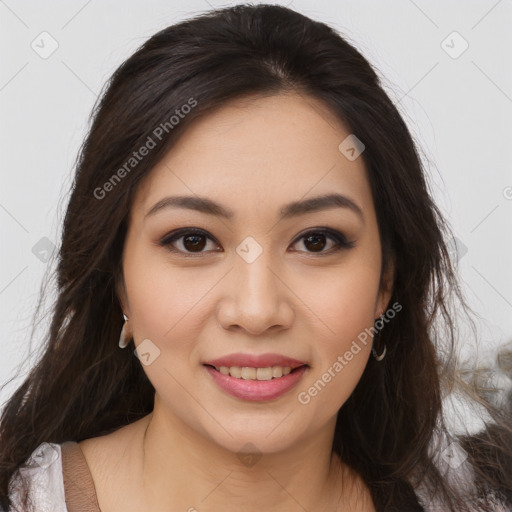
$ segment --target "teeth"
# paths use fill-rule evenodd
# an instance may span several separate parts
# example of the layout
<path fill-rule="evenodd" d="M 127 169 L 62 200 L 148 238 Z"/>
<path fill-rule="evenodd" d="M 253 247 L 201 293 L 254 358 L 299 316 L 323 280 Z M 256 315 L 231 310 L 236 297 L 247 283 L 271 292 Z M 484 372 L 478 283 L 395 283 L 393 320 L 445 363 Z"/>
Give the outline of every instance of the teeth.
<path fill-rule="evenodd" d="M 282 373 L 282 368 L 278 367 L 272 367 L 272 377 L 277 378 L 282 376 L 283 372 Z"/>
<path fill-rule="evenodd" d="M 271 367 L 267 367 L 265 368 L 257 368 L 256 373 L 256 379 L 259 380 L 271 380 L 273 377 L 273 372 Z"/>
<path fill-rule="evenodd" d="M 261 381 L 270 380 L 273 378 L 279 378 L 290 373 L 291 371 L 291 367 L 285 367 L 277 366 L 261 368 L 245 367 L 228 367 L 222 366 L 215 369 L 224 375 L 230 375 L 231 377 L 248 380 L 257 380 Z"/>

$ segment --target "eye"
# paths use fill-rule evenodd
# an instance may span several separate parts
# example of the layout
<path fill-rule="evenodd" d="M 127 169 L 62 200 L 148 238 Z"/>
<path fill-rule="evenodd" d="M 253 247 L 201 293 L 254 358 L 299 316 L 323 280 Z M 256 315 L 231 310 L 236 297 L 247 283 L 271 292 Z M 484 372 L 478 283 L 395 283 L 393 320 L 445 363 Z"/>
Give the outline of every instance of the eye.
<path fill-rule="evenodd" d="M 204 252 L 203 249 L 207 246 L 206 239 L 216 241 L 203 230 L 195 228 L 184 228 L 165 236 L 158 244 L 166 247 L 173 252 L 182 253 L 185 255 Z M 179 249 L 174 246 L 177 241 L 178 243 Z"/>
<path fill-rule="evenodd" d="M 296 245 L 299 241 L 303 240 L 303 244 L 307 250 L 298 252 L 306 252 L 322 254 L 329 254 L 354 247 L 355 243 L 349 240 L 341 233 L 335 230 L 328 228 L 316 228 L 310 230 L 296 238 L 292 245 Z M 179 253 L 185 256 L 207 252 L 212 252 L 204 249 L 208 244 L 208 240 L 215 242 L 215 245 L 219 246 L 218 242 L 206 232 L 197 228 L 184 228 L 165 236 L 157 243 L 161 246 L 165 246 L 172 252 Z M 325 252 L 324 248 L 328 245 L 327 240 L 331 240 L 331 248 Z M 222 249 L 214 249 L 212 250 L 219 253 Z"/>
<path fill-rule="evenodd" d="M 355 245 L 354 241 L 348 241 L 344 234 L 329 228 L 315 228 L 299 236 L 294 243 L 295 244 L 299 241 L 303 240 L 303 245 L 308 249 L 306 252 L 318 253 L 323 255 L 326 254 L 331 254 L 342 250 L 343 249 L 349 249 L 354 247 Z M 328 239 L 334 242 L 330 249 L 331 250 L 324 251 Z"/>

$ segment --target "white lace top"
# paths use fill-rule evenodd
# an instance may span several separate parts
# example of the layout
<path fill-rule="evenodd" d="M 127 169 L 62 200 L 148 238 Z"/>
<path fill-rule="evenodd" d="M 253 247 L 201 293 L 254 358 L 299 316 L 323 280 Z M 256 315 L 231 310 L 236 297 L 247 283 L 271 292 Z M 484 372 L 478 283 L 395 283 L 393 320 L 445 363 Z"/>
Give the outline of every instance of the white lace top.
<path fill-rule="evenodd" d="M 29 496 L 36 512 L 67 512 L 62 470 L 61 445 L 53 443 L 42 443 L 35 449 L 27 460 L 19 469 L 9 484 L 9 492 L 13 505 L 12 512 L 26 512 L 22 509 L 19 475 L 20 474 L 29 481 Z"/>
<path fill-rule="evenodd" d="M 37 512 L 67 512 L 63 480 L 61 448 L 59 444 L 45 442 L 38 446 L 23 465 L 18 470 L 23 476 L 29 480 L 29 496 Z M 445 453 L 444 459 L 454 470 L 451 477 L 461 486 L 468 491 L 468 498 L 472 492 L 472 472 L 468 461 L 460 461 L 460 454 L 452 447 L 451 452 Z M 416 493 L 421 504 L 426 512 L 438 512 L 444 509 L 441 503 L 434 498 L 427 496 L 424 489 L 421 487 L 416 489 Z M 26 512 L 21 508 L 18 474 L 17 472 L 10 483 L 9 491 L 14 507 L 8 512 Z M 512 507 L 507 508 L 494 499 L 494 512 L 512 512 Z M 475 512 L 479 510 L 476 504 Z"/>

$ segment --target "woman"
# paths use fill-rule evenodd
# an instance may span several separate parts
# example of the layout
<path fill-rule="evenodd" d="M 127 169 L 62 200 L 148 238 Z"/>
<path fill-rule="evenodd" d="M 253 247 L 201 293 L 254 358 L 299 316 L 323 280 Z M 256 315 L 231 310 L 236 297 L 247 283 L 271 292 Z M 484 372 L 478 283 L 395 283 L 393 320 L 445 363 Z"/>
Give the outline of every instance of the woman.
<path fill-rule="evenodd" d="M 445 425 L 441 399 L 454 383 L 453 348 L 456 332 L 449 310 L 454 298 L 463 302 L 445 243 L 449 231 L 428 192 L 420 161 L 408 130 L 365 58 L 329 27 L 281 6 L 238 6 L 212 12 L 168 28 L 153 36 L 116 71 L 96 110 L 91 130 L 82 149 L 64 225 L 58 268 L 58 295 L 46 349 L 38 364 L 6 405 L 0 426 L 0 503 L 4 508 L 72 510 L 77 499 L 86 510 L 309 510 L 493 510 L 512 505 L 512 487 L 507 470 L 510 442 L 486 452 L 496 436 L 457 439 Z M 508 416 L 485 401 L 500 440 L 512 440 Z M 481 456 L 472 459 L 473 445 Z"/>

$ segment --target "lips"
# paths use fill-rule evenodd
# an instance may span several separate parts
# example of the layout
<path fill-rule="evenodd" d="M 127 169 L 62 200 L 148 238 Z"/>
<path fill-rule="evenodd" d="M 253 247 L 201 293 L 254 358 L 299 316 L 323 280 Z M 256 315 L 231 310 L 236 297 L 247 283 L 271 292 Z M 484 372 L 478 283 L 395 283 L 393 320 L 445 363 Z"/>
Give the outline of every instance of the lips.
<path fill-rule="evenodd" d="M 257 355 L 237 353 L 204 362 L 203 365 L 215 384 L 226 393 L 240 399 L 248 401 L 262 401 L 276 399 L 292 390 L 308 370 L 309 365 L 300 360 L 279 354 L 269 353 Z"/>
<path fill-rule="evenodd" d="M 270 353 L 255 355 L 239 353 L 235 353 L 216 359 L 204 362 L 203 364 L 219 368 L 222 366 L 227 367 L 242 367 L 263 368 L 276 366 L 289 367 L 293 370 L 301 366 L 307 366 L 307 363 L 293 358 L 278 354 Z"/>
<path fill-rule="evenodd" d="M 297 367 L 288 374 L 280 377 L 269 380 L 245 380 L 242 378 L 235 378 L 228 375 L 224 375 L 208 364 L 205 364 L 204 367 L 217 387 L 225 393 L 232 396 L 245 401 L 265 401 L 277 399 L 287 394 L 295 388 L 308 370 L 308 366 L 304 365 Z"/>

